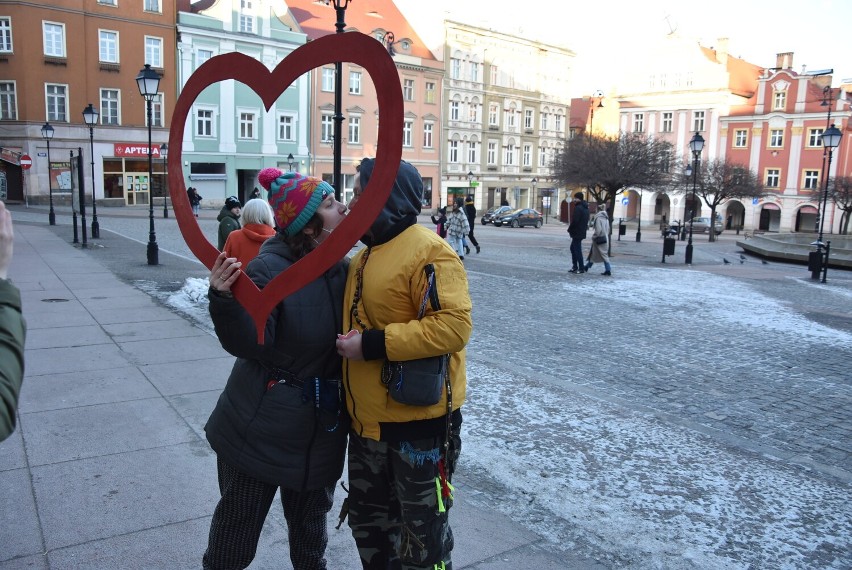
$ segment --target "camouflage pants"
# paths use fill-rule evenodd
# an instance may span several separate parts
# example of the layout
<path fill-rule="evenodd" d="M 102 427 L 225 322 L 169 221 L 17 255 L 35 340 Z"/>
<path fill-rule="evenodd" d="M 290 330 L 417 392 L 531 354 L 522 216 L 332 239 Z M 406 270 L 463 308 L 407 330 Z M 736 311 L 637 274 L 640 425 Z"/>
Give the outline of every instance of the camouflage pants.
<path fill-rule="evenodd" d="M 448 519 L 448 513 L 453 501 L 452 497 L 440 497 L 436 481 L 439 476 L 438 460 L 441 452 L 441 438 L 434 438 L 394 443 L 380 442 L 350 434 L 348 459 L 350 491 L 349 500 L 349 524 L 356 542 L 364 569 L 377 570 L 452 569 L 451 554 L 454 542 Z M 459 433 L 454 433 L 451 455 L 455 458 L 460 447 Z M 450 472 L 455 464 L 451 461 Z"/>

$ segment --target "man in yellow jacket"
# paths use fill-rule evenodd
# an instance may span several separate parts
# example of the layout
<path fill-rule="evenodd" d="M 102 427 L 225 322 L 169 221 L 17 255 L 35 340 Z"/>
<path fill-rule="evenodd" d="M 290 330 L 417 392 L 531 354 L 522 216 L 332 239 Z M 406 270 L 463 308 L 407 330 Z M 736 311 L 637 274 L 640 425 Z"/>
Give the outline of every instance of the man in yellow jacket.
<path fill-rule="evenodd" d="M 461 406 L 466 395 L 465 348 L 472 331 L 471 304 L 465 270 L 459 258 L 444 239 L 416 222 L 421 207 L 422 179 L 414 166 L 402 161 L 391 195 L 362 242 L 366 245 L 351 261 L 344 299 L 343 332 L 338 341 L 338 351 L 344 358 L 343 385 L 352 422 L 348 455 L 350 488 L 349 520 L 364 569 L 450 569 L 453 538 L 447 515 L 453 499 L 451 477 L 460 449 Z M 381 378 L 385 361 L 403 361 L 449 354 L 449 394 L 445 384 L 438 404 L 419 406 L 395 402 Z M 363 159 L 355 179 L 353 207 L 371 177 L 375 159 Z M 434 269 L 434 283 L 438 296 L 438 308 L 429 303 L 421 319 L 417 317 L 427 286 L 427 265 Z"/>

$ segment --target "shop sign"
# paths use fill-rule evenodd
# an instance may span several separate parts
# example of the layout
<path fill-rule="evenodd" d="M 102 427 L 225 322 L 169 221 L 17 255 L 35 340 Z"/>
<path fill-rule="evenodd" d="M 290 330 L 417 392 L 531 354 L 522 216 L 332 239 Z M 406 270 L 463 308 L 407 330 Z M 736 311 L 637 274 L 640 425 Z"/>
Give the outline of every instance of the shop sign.
<path fill-rule="evenodd" d="M 147 157 L 150 151 L 153 158 L 160 158 L 160 149 L 158 145 L 147 146 L 136 143 L 114 143 L 114 157 Z"/>

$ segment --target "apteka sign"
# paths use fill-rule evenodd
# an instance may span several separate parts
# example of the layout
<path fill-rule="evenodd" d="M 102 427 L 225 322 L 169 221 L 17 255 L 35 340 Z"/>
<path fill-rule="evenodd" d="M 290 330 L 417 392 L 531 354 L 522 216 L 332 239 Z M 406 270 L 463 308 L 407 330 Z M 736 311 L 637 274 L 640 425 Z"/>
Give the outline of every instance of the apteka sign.
<path fill-rule="evenodd" d="M 114 157 L 147 157 L 150 151 L 153 158 L 160 158 L 160 148 L 156 145 L 149 146 L 136 143 L 114 143 Z"/>

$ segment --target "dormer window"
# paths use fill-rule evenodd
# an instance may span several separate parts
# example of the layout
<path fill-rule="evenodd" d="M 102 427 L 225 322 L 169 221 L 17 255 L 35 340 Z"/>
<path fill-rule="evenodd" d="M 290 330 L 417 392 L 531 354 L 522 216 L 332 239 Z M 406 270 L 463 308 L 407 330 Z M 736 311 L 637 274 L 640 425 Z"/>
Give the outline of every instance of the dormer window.
<path fill-rule="evenodd" d="M 777 110 L 782 111 L 786 108 L 786 91 L 775 91 L 773 98 L 773 110 Z"/>

